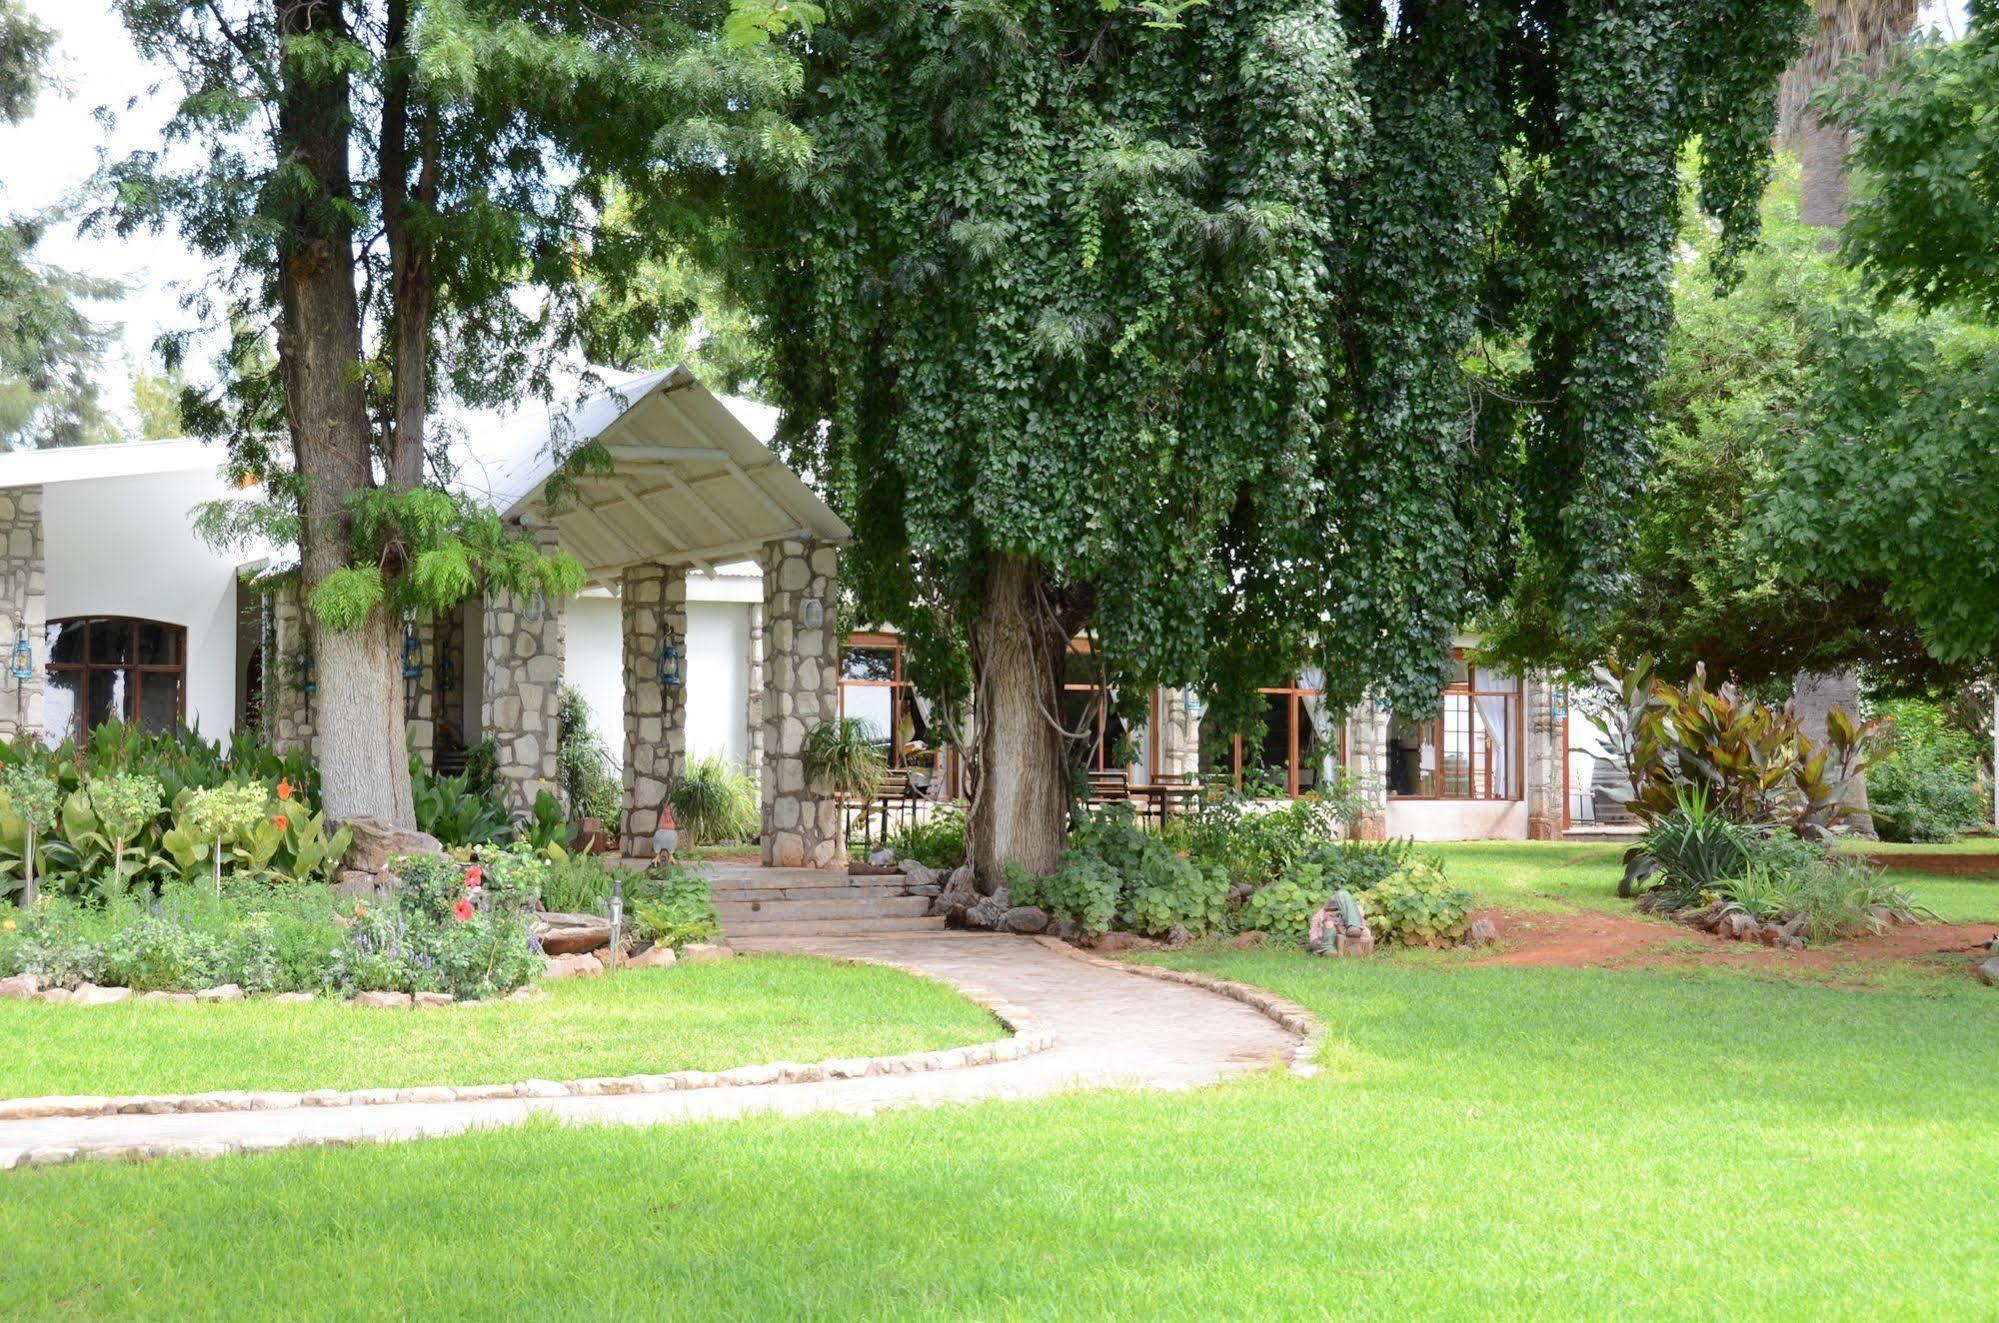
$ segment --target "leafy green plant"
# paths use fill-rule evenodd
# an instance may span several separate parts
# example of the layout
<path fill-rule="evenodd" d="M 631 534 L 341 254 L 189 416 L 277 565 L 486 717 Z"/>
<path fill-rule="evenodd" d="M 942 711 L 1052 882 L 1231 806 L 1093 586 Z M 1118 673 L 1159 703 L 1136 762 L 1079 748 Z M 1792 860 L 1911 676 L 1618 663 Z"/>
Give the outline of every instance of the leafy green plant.
<path fill-rule="evenodd" d="M 664 865 L 648 871 L 641 897 L 633 907 L 635 935 L 644 940 L 678 949 L 688 943 L 713 939 L 722 933 L 708 884 L 700 875 L 684 867 Z"/>
<path fill-rule="evenodd" d="M 232 784 L 186 791 L 176 809 L 176 825 L 163 834 L 162 846 L 184 872 L 199 864 L 204 854 L 209 859 L 213 890 L 220 896 L 225 849 L 265 820 L 270 799 L 268 791 L 260 784 L 248 785 Z"/>
<path fill-rule="evenodd" d="M 87 782 L 85 790 L 92 811 L 111 847 L 113 892 L 122 893 L 124 886 L 124 868 L 131 843 L 149 829 L 164 807 L 160 782 L 152 776 L 119 773 Z"/>
<path fill-rule="evenodd" d="M 38 841 L 55 822 L 61 795 L 56 783 L 38 762 L 24 761 L 7 764 L 3 774 L 7 810 L 20 821 L 22 829 L 20 853 L 22 904 L 33 907 L 37 899 L 36 856 Z M 10 836 L 5 823 L 0 823 L 0 832 Z"/>
<path fill-rule="evenodd" d="M 545 852 L 558 847 L 566 852 L 576 837 L 576 826 L 565 812 L 559 799 L 546 788 L 538 792 L 530 811 L 517 822 L 517 834 L 537 850 Z"/>
<path fill-rule="evenodd" d="M 882 734 L 870 723 L 858 718 L 835 718 L 816 725 L 807 732 L 802 754 L 804 776 L 809 782 L 822 785 L 845 803 L 865 804 L 875 797 L 887 770 Z"/>
<path fill-rule="evenodd" d="M 620 820 L 622 807 L 622 787 L 614 760 L 592 727 L 588 702 L 579 689 L 566 684 L 559 688 L 557 766 L 562 797 L 579 817 L 588 816 L 615 827 Z"/>
<path fill-rule="evenodd" d="M 1437 947 L 1453 945 L 1462 938 L 1468 923 L 1473 896 L 1469 890 L 1450 883 L 1439 863 L 1433 860 L 1412 860 L 1389 876 L 1377 882 L 1359 897 L 1370 927 L 1377 939 L 1396 945 Z"/>
<path fill-rule="evenodd" d="M 1678 806 L 1673 813 L 1654 822 L 1639 843 L 1626 852 L 1624 875 L 1620 883 L 1620 895 L 1630 896 L 1643 884 L 1650 883 L 1660 891 L 1660 901 L 1668 909 L 1678 909 L 1694 903 L 1702 892 L 1715 890 L 1719 880 L 1740 875 L 1748 865 L 1754 838 L 1747 830 L 1710 807 L 1705 789 L 1681 787 L 1677 793 Z"/>
<path fill-rule="evenodd" d="M 505 809 L 489 792 L 476 789 L 470 772 L 453 776 L 433 775 L 413 760 L 411 771 L 416 826 L 448 847 L 467 847 L 502 843 L 512 838 L 514 824 Z"/>
<path fill-rule="evenodd" d="M 1053 873 L 1037 878 L 1016 867 L 1008 870 L 1009 897 L 1018 905 L 1035 905 L 1074 922 L 1085 935 L 1096 936 L 1108 931 L 1116 914 L 1123 881 L 1117 870 L 1103 858 L 1086 850 L 1066 849 Z"/>
<path fill-rule="evenodd" d="M 968 859 L 966 839 L 967 821 L 964 812 L 954 804 L 939 810 L 927 818 L 909 822 L 887 837 L 884 843 L 898 859 L 914 860 L 934 869 L 957 868 Z"/>
<path fill-rule="evenodd" d="M 1977 740 L 1967 732 L 1951 728 L 1938 705 L 1912 700 L 1883 703 L 1883 712 L 1892 722 L 1892 752 L 1869 771 L 1868 792 L 1880 836 L 1887 840 L 1922 843 L 1946 842 L 1989 821 L 1990 806 L 1981 784 Z"/>
<path fill-rule="evenodd" d="M 677 824 L 688 845 L 730 841 L 755 841 L 760 828 L 760 809 L 756 784 L 742 766 L 718 755 L 691 758 L 679 783 L 672 788 L 669 796 Z"/>

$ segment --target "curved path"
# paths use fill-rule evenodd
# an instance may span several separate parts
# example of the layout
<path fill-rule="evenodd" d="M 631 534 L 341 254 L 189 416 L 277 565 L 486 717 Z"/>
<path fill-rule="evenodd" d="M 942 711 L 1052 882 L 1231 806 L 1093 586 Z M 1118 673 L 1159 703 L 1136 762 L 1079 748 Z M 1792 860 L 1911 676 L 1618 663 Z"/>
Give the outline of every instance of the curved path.
<path fill-rule="evenodd" d="M 94 1157 L 155 1156 L 168 1153 L 207 1156 L 311 1144 L 389 1141 L 447 1135 L 545 1114 L 567 1122 L 639 1125 L 736 1117 L 756 1113 L 799 1114 L 822 1111 L 865 1114 L 889 1107 L 1039 1096 L 1079 1087 L 1189 1088 L 1232 1073 L 1288 1064 L 1299 1039 L 1258 1011 L 1213 991 L 1106 967 L 1025 938 L 954 932 L 770 940 L 752 947 L 890 962 L 985 992 L 1025 1010 L 1054 1041 L 1050 1049 L 1014 1061 L 923 1073 L 610 1096 L 508 1099 L 182 1114 L 94 1116 L 0 1121 L 0 1168 Z"/>

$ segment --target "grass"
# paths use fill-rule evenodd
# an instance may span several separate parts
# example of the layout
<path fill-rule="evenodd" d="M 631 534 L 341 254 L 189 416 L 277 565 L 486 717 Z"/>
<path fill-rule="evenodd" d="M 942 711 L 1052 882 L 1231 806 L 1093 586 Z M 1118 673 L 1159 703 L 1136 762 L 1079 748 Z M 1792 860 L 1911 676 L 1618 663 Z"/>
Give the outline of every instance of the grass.
<path fill-rule="evenodd" d="M 894 970 L 796 957 L 748 956 L 725 962 L 552 982 L 547 1000 L 418 1013 L 355 1008 L 330 1001 L 281 1006 L 262 999 L 223 1005 L 118 1004 L 94 1009 L 0 1001 L 0 1096 L 190 1092 L 224 1089 L 294 1090 L 489 1083 L 720 1068 L 756 1063 L 931 1050 L 1001 1037 L 993 1017 L 942 985 Z"/>
<path fill-rule="evenodd" d="M 12 1173 L 0 1182 L 0 1316 L 45 1318 L 932 1317 L 1991 1317 L 1999 1307 L 1989 1248 L 1999 1241 L 1990 1081 L 1999 1075 L 1990 994 L 1978 989 L 1853 992 L 1716 975 L 1462 968 L 1255 951 L 1170 958 L 1297 997 L 1332 1026 L 1319 1079 L 1264 1078 L 1189 1094 L 1105 1094 L 964 1109 L 633 1130 L 541 1126 L 417 1144 Z"/>

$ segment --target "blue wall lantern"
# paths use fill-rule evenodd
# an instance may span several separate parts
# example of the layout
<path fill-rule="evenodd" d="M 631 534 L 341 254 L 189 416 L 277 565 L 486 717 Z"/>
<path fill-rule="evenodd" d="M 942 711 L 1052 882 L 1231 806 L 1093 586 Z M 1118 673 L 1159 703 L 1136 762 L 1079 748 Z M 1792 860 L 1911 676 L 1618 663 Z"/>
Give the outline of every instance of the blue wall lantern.
<path fill-rule="evenodd" d="M 316 659 L 310 652 L 301 656 L 299 672 L 301 689 L 306 695 L 310 696 L 316 693 Z"/>
<path fill-rule="evenodd" d="M 24 631 L 19 636 L 12 650 L 10 673 L 16 680 L 25 680 L 32 677 L 32 649 Z"/>
<path fill-rule="evenodd" d="M 670 636 L 662 634 L 657 660 L 657 678 L 661 688 L 676 689 L 682 686 L 682 658 L 679 650 L 672 642 Z"/>
<path fill-rule="evenodd" d="M 440 691 L 444 693 L 453 693 L 457 687 L 457 668 L 453 659 L 448 655 L 440 661 L 438 673 Z"/>
<path fill-rule="evenodd" d="M 406 622 L 402 649 L 403 665 L 403 676 L 407 679 L 419 678 L 424 672 L 423 652 L 421 641 L 417 635 L 413 623 Z"/>

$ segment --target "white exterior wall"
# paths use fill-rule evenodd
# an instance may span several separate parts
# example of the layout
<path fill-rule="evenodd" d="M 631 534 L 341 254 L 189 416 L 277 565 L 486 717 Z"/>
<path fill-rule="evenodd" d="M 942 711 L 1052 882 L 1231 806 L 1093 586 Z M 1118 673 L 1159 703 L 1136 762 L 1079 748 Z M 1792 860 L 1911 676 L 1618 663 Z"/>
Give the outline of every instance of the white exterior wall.
<path fill-rule="evenodd" d="M 1481 839 L 1527 839 L 1527 807 L 1524 800 L 1427 800 L 1390 797 L 1387 801 L 1386 833 L 1390 838 L 1407 837 L 1422 841 L 1451 841 Z"/>
<path fill-rule="evenodd" d="M 619 599 L 600 590 L 578 597 L 567 604 L 564 681 L 579 691 L 590 705 L 590 725 L 614 763 L 623 759 L 624 739 L 621 612 Z"/>
<path fill-rule="evenodd" d="M 199 502 L 236 494 L 214 471 L 200 470 L 50 483 L 43 494 L 49 620 L 97 614 L 136 617 L 184 626 L 187 632 L 186 721 L 210 740 L 226 738 L 235 723 L 237 683 L 236 568 L 244 559 L 242 552 L 211 550 L 191 529 L 191 510 Z M 47 663 L 45 646 L 33 639 L 38 665 Z"/>
<path fill-rule="evenodd" d="M 720 754 L 738 765 L 746 765 L 750 750 L 748 722 L 748 671 L 750 607 L 745 603 L 690 600 L 687 607 L 686 748 L 690 758 Z M 695 580 L 689 579 L 690 599 L 694 596 Z"/>

